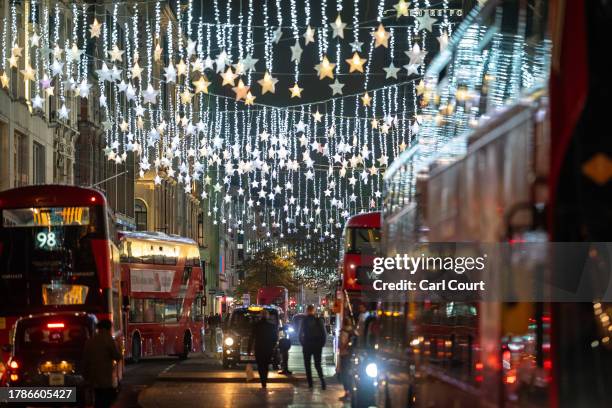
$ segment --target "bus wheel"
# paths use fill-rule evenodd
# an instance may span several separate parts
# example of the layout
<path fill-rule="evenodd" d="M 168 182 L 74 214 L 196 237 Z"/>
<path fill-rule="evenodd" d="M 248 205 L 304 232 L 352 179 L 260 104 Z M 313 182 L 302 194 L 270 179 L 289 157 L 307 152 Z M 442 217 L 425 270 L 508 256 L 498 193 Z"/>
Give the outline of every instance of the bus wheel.
<path fill-rule="evenodd" d="M 188 355 L 192 348 L 192 343 L 191 336 L 189 332 L 186 332 L 184 336 L 183 347 L 183 351 L 179 356 L 180 359 L 187 359 Z"/>
<path fill-rule="evenodd" d="M 132 345 L 131 360 L 133 363 L 137 363 L 140 361 L 141 355 L 141 340 L 139 334 L 134 334 L 132 340 Z"/>

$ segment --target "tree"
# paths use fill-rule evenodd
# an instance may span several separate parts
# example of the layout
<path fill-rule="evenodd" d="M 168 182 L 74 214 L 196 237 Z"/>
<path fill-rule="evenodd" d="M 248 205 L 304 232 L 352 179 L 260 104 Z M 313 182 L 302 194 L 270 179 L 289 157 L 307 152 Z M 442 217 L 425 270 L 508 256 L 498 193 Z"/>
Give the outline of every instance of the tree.
<path fill-rule="evenodd" d="M 250 258 L 244 261 L 240 268 L 244 273 L 245 278 L 240 284 L 237 289 L 238 295 L 249 293 L 252 299 L 255 299 L 258 289 L 264 286 L 283 286 L 287 288 L 289 292 L 297 293 L 298 287 L 298 283 L 294 276 L 294 260 L 290 257 L 280 255 L 270 248 L 264 248 L 256 253 Z"/>

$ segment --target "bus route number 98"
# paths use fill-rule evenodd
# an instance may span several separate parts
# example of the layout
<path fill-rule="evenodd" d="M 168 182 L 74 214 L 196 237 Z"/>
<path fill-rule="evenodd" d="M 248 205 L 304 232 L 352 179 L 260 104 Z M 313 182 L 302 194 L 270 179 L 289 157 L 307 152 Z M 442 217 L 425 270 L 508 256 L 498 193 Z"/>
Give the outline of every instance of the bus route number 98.
<path fill-rule="evenodd" d="M 42 231 L 44 232 L 39 232 L 36 237 L 36 240 L 39 248 L 43 249 L 46 247 L 50 249 L 51 249 L 57 246 L 57 242 L 55 233 L 53 232 L 46 232 Z"/>

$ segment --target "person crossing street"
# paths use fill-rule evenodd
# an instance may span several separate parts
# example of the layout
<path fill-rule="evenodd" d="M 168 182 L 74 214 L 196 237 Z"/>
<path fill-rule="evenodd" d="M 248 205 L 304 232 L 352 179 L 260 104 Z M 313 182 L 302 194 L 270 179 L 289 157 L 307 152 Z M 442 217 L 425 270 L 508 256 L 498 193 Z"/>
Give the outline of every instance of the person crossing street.
<path fill-rule="evenodd" d="M 269 369 L 269 365 L 271 361 L 278 338 L 278 331 L 277 326 L 268 320 L 268 312 L 264 309 L 261 314 L 261 319 L 254 324 L 251 335 L 249 339 L 248 351 L 254 350 L 256 362 L 262 389 L 267 388 L 267 382 Z"/>
<path fill-rule="evenodd" d="M 326 385 L 321 364 L 322 354 L 322 350 L 326 341 L 326 334 L 324 324 L 321 318 L 315 316 L 315 306 L 310 304 L 307 308 L 307 315 L 303 320 L 300 332 L 300 342 L 303 348 L 303 352 L 304 364 L 309 388 L 313 389 L 313 383 L 311 367 L 311 361 L 314 357 L 314 365 L 321 383 L 321 389 L 326 390 Z"/>

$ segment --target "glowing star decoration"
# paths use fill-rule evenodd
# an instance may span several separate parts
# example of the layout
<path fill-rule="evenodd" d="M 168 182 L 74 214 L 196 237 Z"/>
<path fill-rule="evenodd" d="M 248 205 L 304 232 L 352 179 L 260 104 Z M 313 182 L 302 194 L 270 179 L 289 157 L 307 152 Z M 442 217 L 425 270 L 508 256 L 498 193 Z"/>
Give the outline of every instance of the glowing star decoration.
<path fill-rule="evenodd" d="M 91 84 L 87 83 L 86 79 L 83 79 L 79 85 L 78 87 L 79 95 L 83 98 L 88 98 L 90 90 L 92 86 Z"/>
<path fill-rule="evenodd" d="M 113 50 L 108 51 L 108 54 L 110 58 L 111 62 L 116 62 L 114 61 L 121 62 L 122 60 L 122 56 L 124 52 L 125 51 L 120 50 L 116 44 L 115 44 L 112 49 Z"/>
<path fill-rule="evenodd" d="M 255 70 L 256 63 L 260 60 L 252 57 L 252 54 L 250 54 L 240 61 L 241 62 L 243 66 L 245 71 Z"/>
<path fill-rule="evenodd" d="M 240 79 L 237 86 L 233 87 L 232 89 L 235 93 L 235 97 L 237 101 L 246 98 L 246 96 L 250 89 L 250 86 L 246 86 L 243 81 L 244 80 Z"/>
<path fill-rule="evenodd" d="M 11 55 L 8 60 L 11 68 L 18 68 L 18 65 L 19 57 L 17 57 L 13 55 Z"/>
<path fill-rule="evenodd" d="M 330 25 L 333 31 L 333 38 L 339 37 L 343 39 L 344 39 L 344 28 L 345 28 L 347 24 L 342 22 L 341 17 L 338 13 L 338 15 L 334 23 L 330 23 Z"/>
<path fill-rule="evenodd" d="M 419 96 L 423 95 L 426 89 L 426 87 L 424 81 L 421 79 L 419 83 L 415 88 L 417 92 L 417 96 Z"/>
<path fill-rule="evenodd" d="M 317 110 L 312 114 L 315 121 L 316 122 L 321 122 L 323 115 Z"/>
<path fill-rule="evenodd" d="M 22 57 L 22 51 L 24 49 L 16 45 L 11 49 L 11 55 L 17 57 Z"/>
<path fill-rule="evenodd" d="M 192 63 L 191 67 L 193 72 L 198 72 L 202 73 L 204 71 L 204 67 L 202 62 L 200 58 L 196 58 L 196 60 Z"/>
<path fill-rule="evenodd" d="M 197 41 L 194 41 L 190 39 L 188 40 L 187 51 L 187 58 L 191 58 L 196 52 Z"/>
<path fill-rule="evenodd" d="M 188 88 L 185 88 L 183 92 L 180 95 L 182 104 L 190 104 L 193 95 L 189 90 Z"/>
<path fill-rule="evenodd" d="M 329 85 L 333 92 L 332 91 L 332 95 L 336 95 L 337 94 L 341 95 L 343 94 L 342 90 L 345 85 L 341 83 L 336 79 L 333 84 L 331 84 Z"/>
<path fill-rule="evenodd" d="M 386 75 L 385 79 L 393 78 L 397 79 L 397 74 L 400 69 L 399 67 L 395 67 L 392 61 L 391 64 L 387 67 L 383 67 L 383 69 L 386 73 Z"/>
<path fill-rule="evenodd" d="M 135 62 L 135 63 L 131 69 L 131 75 L 132 79 L 141 79 L 141 74 L 143 70 L 139 65 L 138 62 Z"/>
<path fill-rule="evenodd" d="M 185 75 L 187 71 L 187 67 L 185 63 L 182 58 L 181 59 L 177 65 L 176 67 L 177 69 L 177 74 L 179 77 Z"/>
<path fill-rule="evenodd" d="M 37 47 L 39 46 L 40 36 L 35 33 L 30 37 L 30 45 L 33 47 Z"/>
<path fill-rule="evenodd" d="M 35 76 L 35 72 L 32 68 L 29 63 L 26 63 L 25 67 L 24 69 L 19 72 L 21 72 L 23 76 L 25 81 L 32 81 L 35 79 L 34 74 Z"/>
<path fill-rule="evenodd" d="M 430 10 L 424 10 L 422 16 L 418 16 L 414 18 L 418 21 L 419 28 L 419 32 L 421 30 L 428 30 L 429 32 L 433 32 L 432 25 L 436 23 L 437 23 L 437 19 L 431 18 L 429 11 Z"/>
<path fill-rule="evenodd" d="M 157 102 L 157 96 L 159 92 L 159 91 L 154 89 L 150 83 L 147 88 L 143 93 L 143 99 L 145 103 L 156 104 Z"/>
<path fill-rule="evenodd" d="M 90 33 L 90 38 L 99 38 L 99 37 L 101 33 L 101 29 L 102 25 L 100 24 L 96 18 L 94 18 L 94 20 L 89 29 Z"/>
<path fill-rule="evenodd" d="M 34 96 L 31 101 L 32 103 L 32 108 L 35 109 L 43 109 L 43 98 L 41 98 L 41 96 L 37 94 L 37 95 Z"/>
<path fill-rule="evenodd" d="M 291 57 L 291 61 L 295 61 L 298 63 L 300 62 L 302 53 L 303 51 L 301 47 L 300 46 L 299 41 L 296 41 L 294 45 L 290 47 L 292 55 Z"/>
<path fill-rule="evenodd" d="M 274 32 L 272 41 L 277 45 L 282 37 L 282 28 L 280 27 L 279 26 L 275 32 Z"/>
<path fill-rule="evenodd" d="M 437 39 L 439 43 L 440 49 L 440 51 L 444 51 L 447 47 L 449 42 L 449 37 L 447 33 L 447 32 L 444 31 Z"/>
<path fill-rule="evenodd" d="M 352 43 L 350 43 L 352 53 L 353 52 L 361 52 L 362 50 L 363 42 L 358 41 L 358 39 L 357 39 Z"/>
<path fill-rule="evenodd" d="M 245 105 L 249 105 L 251 106 L 253 105 L 256 98 L 255 95 L 254 97 L 250 91 L 246 94 L 245 99 Z"/>
<path fill-rule="evenodd" d="M 154 51 L 154 61 L 156 61 L 157 62 L 161 60 L 161 56 L 163 51 L 160 45 L 158 44 L 156 44 Z"/>
<path fill-rule="evenodd" d="M 77 63 L 80 59 L 80 57 L 84 52 L 85 51 L 79 49 L 76 43 L 73 43 L 73 45 L 68 51 L 67 49 L 66 57 L 67 61 L 77 61 Z"/>
<path fill-rule="evenodd" d="M 368 59 L 362 58 L 359 55 L 356 51 L 351 58 L 347 59 L 346 60 L 346 61 L 349 65 L 349 73 L 355 72 L 356 71 L 364 73 L 363 72 L 363 66 L 367 60 Z"/>
<path fill-rule="evenodd" d="M 207 80 L 205 76 L 202 75 L 198 80 L 193 82 L 193 84 L 195 87 L 195 92 L 196 94 L 201 93 L 209 93 L 208 88 L 211 83 Z"/>
<path fill-rule="evenodd" d="M 262 95 L 267 93 L 268 92 L 275 93 L 275 86 L 278 81 L 278 79 L 272 77 L 270 73 L 266 72 L 263 79 L 259 80 L 258 81 L 262 88 Z"/>
<path fill-rule="evenodd" d="M 301 98 L 301 93 L 303 90 L 303 88 L 300 88 L 298 84 L 299 83 L 295 83 L 293 87 L 289 88 L 289 89 L 291 93 L 291 98 L 296 98 L 294 97 Z"/>
<path fill-rule="evenodd" d="M 228 67 L 226 71 L 219 75 L 223 78 L 222 85 L 224 86 L 226 85 L 235 86 L 235 81 L 238 76 L 233 71 L 231 67 Z"/>
<path fill-rule="evenodd" d="M 309 25 L 306 30 L 303 36 L 305 40 L 305 45 L 307 45 L 310 43 L 316 41 L 314 40 L 315 30 Z"/>
<path fill-rule="evenodd" d="M 409 76 L 414 75 L 419 75 L 419 69 L 420 65 L 416 64 L 406 64 L 408 65 L 404 65 L 404 67 L 407 71 L 407 75 Z"/>
<path fill-rule="evenodd" d="M 228 55 L 225 51 L 221 51 L 223 52 L 219 53 L 215 61 L 216 68 L 216 72 L 219 73 L 223 72 L 223 70 L 227 64 Z"/>
<path fill-rule="evenodd" d="M 388 44 L 390 36 L 389 32 L 385 30 L 383 24 L 380 24 L 377 29 L 377 30 L 371 33 L 375 40 L 375 48 L 382 46 L 386 48 L 388 48 Z"/>
<path fill-rule="evenodd" d="M 65 104 L 62 104 L 61 108 L 59 109 L 58 114 L 59 119 L 68 120 L 70 109 L 67 108 Z"/>
<path fill-rule="evenodd" d="M 324 56 L 320 64 L 315 65 L 315 69 L 319 75 L 319 79 L 321 80 L 327 77 L 327 78 L 334 79 L 334 76 L 333 71 L 336 65 L 335 63 L 331 63 L 328 59 L 327 56 Z"/>
<path fill-rule="evenodd" d="M 398 3 L 394 5 L 394 7 L 396 11 L 396 19 L 398 19 L 403 16 L 409 16 L 409 3 L 404 0 L 399 0 L 399 2 Z"/>
<path fill-rule="evenodd" d="M 2 87 L 7 88 L 8 88 L 9 80 L 8 75 L 7 77 L 6 72 L 3 72 L 1 76 L 0 75 L 0 80 Z"/>
<path fill-rule="evenodd" d="M 409 64 L 412 65 L 421 65 L 424 61 L 427 54 L 427 51 L 422 51 L 420 47 L 417 43 L 415 43 L 410 51 L 405 51 L 405 53 L 410 59 Z"/>
<path fill-rule="evenodd" d="M 63 50 L 56 44 L 52 51 L 54 59 L 60 59 L 62 58 Z"/>
<path fill-rule="evenodd" d="M 164 68 L 165 73 L 164 74 L 167 83 L 172 83 L 176 82 L 176 71 L 174 66 L 171 61 L 170 61 L 168 66 Z"/>
<path fill-rule="evenodd" d="M 371 98 L 367 92 L 361 97 L 362 102 L 364 106 L 371 106 Z"/>

